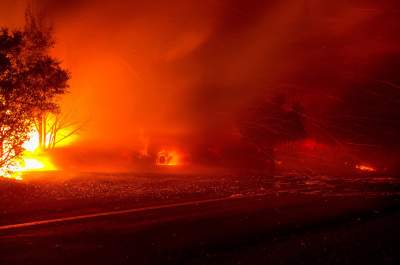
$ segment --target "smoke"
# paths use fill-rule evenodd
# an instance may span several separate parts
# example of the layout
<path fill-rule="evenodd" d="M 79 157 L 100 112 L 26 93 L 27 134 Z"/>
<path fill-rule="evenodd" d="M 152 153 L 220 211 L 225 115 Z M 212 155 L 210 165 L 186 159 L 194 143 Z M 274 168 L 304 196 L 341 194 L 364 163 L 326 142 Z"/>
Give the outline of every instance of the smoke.
<path fill-rule="evenodd" d="M 307 118 L 306 123 L 310 134 L 322 138 L 334 138 L 339 141 L 350 141 L 344 131 L 357 131 L 352 122 L 344 122 L 337 114 L 344 105 L 351 105 L 354 95 L 364 95 L 368 101 L 371 86 L 379 80 L 398 85 L 400 80 L 393 66 L 396 60 L 387 60 L 399 55 L 399 7 L 398 1 L 284 1 L 173 0 L 163 1 L 68 0 L 62 1 L 38 0 L 33 5 L 45 12 L 55 24 L 57 41 L 56 54 L 72 72 L 71 93 L 63 101 L 63 108 L 74 113 L 77 118 L 88 122 L 77 144 L 107 149 L 118 147 L 141 149 L 145 145 L 176 145 L 189 150 L 193 143 L 200 145 L 213 138 L 222 145 L 231 143 L 222 141 L 235 134 L 235 122 L 237 115 L 256 98 L 263 98 L 282 93 L 292 101 L 302 102 Z M 0 22 L 5 25 L 21 24 L 24 1 L 3 1 Z M 371 109 L 365 108 L 365 103 L 360 103 L 365 111 L 350 109 L 342 115 L 364 115 L 381 110 L 393 92 L 389 92 Z M 382 135 L 371 133 L 369 128 L 363 127 L 362 132 L 367 135 L 360 142 L 369 142 Z M 391 110 L 398 115 L 399 108 Z"/>

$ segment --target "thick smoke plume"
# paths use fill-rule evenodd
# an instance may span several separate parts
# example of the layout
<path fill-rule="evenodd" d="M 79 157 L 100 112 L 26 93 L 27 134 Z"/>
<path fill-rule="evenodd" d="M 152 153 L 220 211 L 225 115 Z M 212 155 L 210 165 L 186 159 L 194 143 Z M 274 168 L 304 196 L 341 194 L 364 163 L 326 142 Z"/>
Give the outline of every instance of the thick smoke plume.
<path fill-rule="evenodd" d="M 396 1 L 313 1 L 260 1 L 196 0 L 148 1 L 40 0 L 33 2 L 34 7 L 40 9 L 54 22 L 57 39 L 56 52 L 73 74 L 70 95 L 63 101 L 64 109 L 73 112 L 77 119 L 88 121 L 76 145 L 106 150 L 117 148 L 147 152 L 146 148 L 180 148 L 189 153 L 203 153 L 199 150 L 233 145 L 238 134 L 237 117 L 257 99 L 267 99 L 283 94 L 288 102 L 299 102 L 304 109 L 305 124 L 309 136 L 329 143 L 374 147 L 395 150 L 399 147 L 400 89 L 399 61 L 400 49 L 400 4 Z M 19 26 L 23 21 L 24 1 L 2 0 L 0 8 L 0 21 L 2 25 Z"/>

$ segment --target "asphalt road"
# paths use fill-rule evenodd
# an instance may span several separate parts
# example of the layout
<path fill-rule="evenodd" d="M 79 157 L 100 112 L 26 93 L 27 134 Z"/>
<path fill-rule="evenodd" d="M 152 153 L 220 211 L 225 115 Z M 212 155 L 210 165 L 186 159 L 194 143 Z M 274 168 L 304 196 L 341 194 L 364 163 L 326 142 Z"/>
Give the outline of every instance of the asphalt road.
<path fill-rule="evenodd" d="M 209 264 L 400 264 L 400 257 L 400 203 L 397 197 L 325 196 L 310 195 L 243 196 L 189 201 L 171 204 L 164 204 L 113 211 L 59 217 L 55 219 L 42 216 L 40 220 L 35 220 L 21 224 L 6 224 L 0 227 L 0 265 L 23 264 Z"/>

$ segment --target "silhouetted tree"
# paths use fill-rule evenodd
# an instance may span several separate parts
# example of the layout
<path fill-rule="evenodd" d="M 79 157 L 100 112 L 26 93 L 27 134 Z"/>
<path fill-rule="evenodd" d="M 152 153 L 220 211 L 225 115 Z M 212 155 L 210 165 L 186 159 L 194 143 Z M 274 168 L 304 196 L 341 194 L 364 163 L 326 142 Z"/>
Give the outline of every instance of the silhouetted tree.
<path fill-rule="evenodd" d="M 46 27 L 42 18 L 35 16 L 29 7 L 26 12 L 26 23 L 24 29 L 11 31 L 4 27 L 0 32 L 0 167 L 4 168 L 10 166 L 21 154 L 23 150 L 22 145 L 28 138 L 28 135 L 36 119 L 42 119 L 43 115 L 48 112 L 55 112 L 59 109 L 56 100 L 57 96 L 65 93 L 68 87 L 69 74 L 66 70 L 62 68 L 59 61 L 50 55 L 50 50 L 54 45 L 51 27 Z"/>
<path fill-rule="evenodd" d="M 269 167 L 273 167 L 274 154 L 273 150 L 276 145 L 284 142 L 297 140 L 304 138 L 306 134 L 303 121 L 303 109 L 300 103 L 287 104 L 284 96 L 277 96 L 269 100 L 259 100 L 246 110 L 240 118 L 240 131 L 244 141 L 253 146 L 257 153 L 260 159 L 264 160 L 265 164 Z"/>

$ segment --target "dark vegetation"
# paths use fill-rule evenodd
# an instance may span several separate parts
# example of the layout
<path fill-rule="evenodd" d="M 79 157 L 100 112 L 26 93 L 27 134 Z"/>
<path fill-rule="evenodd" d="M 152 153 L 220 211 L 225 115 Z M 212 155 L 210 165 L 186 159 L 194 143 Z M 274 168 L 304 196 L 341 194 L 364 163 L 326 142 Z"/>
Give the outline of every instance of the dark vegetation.
<path fill-rule="evenodd" d="M 26 23 L 24 29 L 11 30 L 3 27 L 0 32 L 0 167 L 7 168 L 13 164 L 23 151 L 22 144 L 29 138 L 29 133 L 38 119 L 40 124 L 39 135 L 43 130 L 43 117 L 45 113 L 58 111 L 58 106 L 56 102 L 57 96 L 64 94 L 68 87 L 69 73 L 61 65 L 60 61 L 50 55 L 50 51 L 54 44 L 51 27 L 47 26 L 43 18 L 34 14 L 29 7 L 26 12 Z"/>

